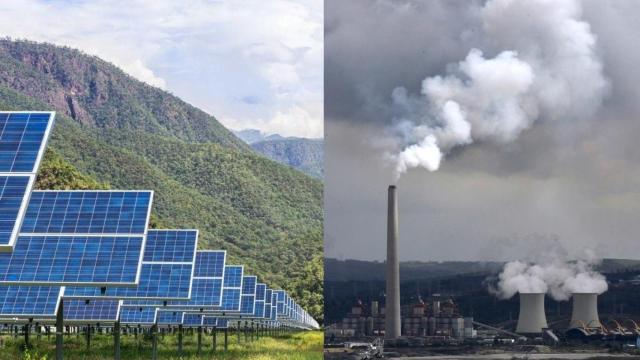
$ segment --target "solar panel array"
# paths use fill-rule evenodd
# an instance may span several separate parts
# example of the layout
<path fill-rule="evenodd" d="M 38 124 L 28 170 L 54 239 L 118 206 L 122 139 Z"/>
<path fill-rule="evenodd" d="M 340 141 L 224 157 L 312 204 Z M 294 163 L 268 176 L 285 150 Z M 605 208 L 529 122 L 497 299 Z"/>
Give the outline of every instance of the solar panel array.
<path fill-rule="evenodd" d="M 197 251 L 198 230 L 147 230 L 153 196 L 153 191 L 57 191 L 33 191 L 33 184 L 54 119 L 54 112 L 0 112 L 0 319 L 53 319 L 64 297 L 64 318 L 73 323 L 107 323 L 119 320 L 125 324 L 149 325 L 153 324 L 228 327 L 231 320 L 243 318 L 277 325 L 280 318 L 290 326 L 317 327 L 313 320 L 282 291 L 274 292 L 254 276 L 245 275 L 243 265 L 226 265 L 226 251 Z"/>
<path fill-rule="evenodd" d="M 139 284 L 135 287 L 117 287 L 107 288 L 104 294 L 98 287 L 69 287 L 65 293 L 65 298 L 79 298 L 83 299 L 94 298 L 135 299 L 156 299 L 160 300 L 181 299 L 189 299 L 191 290 L 198 236 L 198 230 L 148 230 Z"/>
<path fill-rule="evenodd" d="M 47 140 L 54 120 L 54 112 L 0 112 L 0 251 L 11 251 L 16 240 L 26 206 L 35 180 L 35 176 L 46 145 Z"/>

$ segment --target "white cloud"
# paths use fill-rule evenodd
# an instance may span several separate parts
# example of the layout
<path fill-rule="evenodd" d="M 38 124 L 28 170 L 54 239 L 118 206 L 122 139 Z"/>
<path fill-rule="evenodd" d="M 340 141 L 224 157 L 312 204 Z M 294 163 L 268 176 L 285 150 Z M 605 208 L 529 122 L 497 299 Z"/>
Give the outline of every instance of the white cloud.
<path fill-rule="evenodd" d="M 167 0 L 52 2 L 41 0 L 10 0 L 0 3 L 3 20 L 0 24 L 0 35 L 70 46 L 112 62 L 137 79 L 171 91 L 185 100 L 215 115 L 227 126 L 242 123 L 248 127 L 280 129 L 296 136 L 322 136 L 323 68 L 323 2 L 311 0 L 274 0 L 206 1 L 178 2 Z M 238 99 L 256 99 L 248 103 Z M 303 123 L 302 119 L 309 120 L 312 124 Z"/>

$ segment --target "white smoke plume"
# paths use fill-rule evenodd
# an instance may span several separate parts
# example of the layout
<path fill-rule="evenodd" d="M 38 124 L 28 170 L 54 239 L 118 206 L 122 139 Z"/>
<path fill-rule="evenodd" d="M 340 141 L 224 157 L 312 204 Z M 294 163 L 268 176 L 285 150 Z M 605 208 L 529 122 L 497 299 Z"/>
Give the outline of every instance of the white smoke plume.
<path fill-rule="evenodd" d="M 598 262 L 590 251 L 585 258 L 572 261 L 563 260 L 560 252 L 555 252 L 538 262 L 524 261 L 513 261 L 506 264 L 499 276 L 499 280 L 496 286 L 489 288 L 490 292 L 501 298 L 511 298 L 517 293 L 547 293 L 554 299 L 559 301 L 568 300 L 572 293 L 595 293 L 600 294 L 606 291 L 608 287 L 605 277 L 593 268 Z"/>
<path fill-rule="evenodd" d="M 534 0 L 528 1 L 506 0 L 489 0 L 480 13 L 488 53 L 498 53 L 494 56 L 486 56 L 481 49 L 471 49 L 465 59 L 455 64 L 449 64 L 446 75 L 429 77 L 423 80 L 420 95 L 410 95 L 404 87 L 397 87 L 392 94 L 394 117 L 393 131 L 400 137 L 400 150 L 390 157 L 395 163 L 396 180 L 410 168 L 422 167 L 430 171 L 436 171 L 447 153 L 453 148 L 470 144 L 476 141 L 503 143 L 514 141 L 537 120 L 543 118 L 550 121 L 570 121 L 590 116 L 599 106 L 608 90 L 608 82 L 602 72 L 602 66 L 595 49 L 596 41 L 588 23 L 581 20 L 581 8 L 579 0 Z"/>

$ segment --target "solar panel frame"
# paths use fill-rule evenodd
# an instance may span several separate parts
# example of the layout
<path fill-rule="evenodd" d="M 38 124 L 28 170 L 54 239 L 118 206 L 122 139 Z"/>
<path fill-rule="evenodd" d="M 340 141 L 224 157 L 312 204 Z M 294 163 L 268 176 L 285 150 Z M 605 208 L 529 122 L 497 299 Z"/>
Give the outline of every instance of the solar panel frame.
<path fill-rule="evenodd" d="M 43 157 L 50 134 L 55 121 L 55 111 L 0 111 L 0 117 L 6 115 L 6 121 L 13 115 L 28 115 L 24 131 L 21 136 L 20 143 L 16 152 L 11 169 L 4 169 L 0 170 L 0 176 L 5 176 L 10 177 L 14 176 L 27 177 L 28 181 L 23 194 L 21 203 L 16 214 L 14 223 L 7 242 L 0 243 L 0 252 L 11 252 L 16 242 L 29 201 L 32 189 L 34 185 L 37 172 Z M 26 132 L 29 121 L 32 115 L 41 115 L 48 116 L 45 128 L 41 138 L 34 142 L 39 143 L 33 165 L 27 169 L 14 169 L 15 161 L 18 157 L 19 149 L 23 144 L 22 141 Z M 1 139 L 7 124 L 2 124 L 2 131 L 0 137 L 0 145 L 8 145 L 7 139 Z"/>
<path fill-rule="evenodd" d="M 122 324 L 151 325 L 156 323 L 157 312 L 157 308 L 153 307 L 129 307 L 121 305 L 120 310 L 120 321 Z"/>
<path fill-rule="evenodd" d="M 136 234 L 55 233 L 20 233 L 11 253 L 0 252 L 0 285 L 25 285 L 48 286 L 93 286 L 100 287 L 125 286 L 136 287 L 139 283 L 148 227 L 154 194 L 153 190 L 39 190 L 33 192 L 44 193 L 48 192 L 69 193 L 77 193 L 81 192 L 90 193 L 137 193 L 136 202 L 138 198 L 138 194 L 145 203 L 141 205 L 146 211 L 142 233 Z M 121 281 L 109 281 L 105 280 L 89 281 L 62 279 L 53 280 L 42 275 L 27 279 L 21 277 L 33 273 L 20 271 L 16 272 L 16 265 L 11 265 L 15 258 L 22 254 L 23 258 L 19 262 L 24 267 L 27 262 L 38 260 L 38 265 L 43 261 L 51 261 L 51 270 L 53 270 L 54 263 L 61 267 L 61 261 L 66 261 L 65 268 L 70 262 L 70 257 L 48 258 L 42 254 L 52 252 L 51 246 L 53 241 L 57 242 L 55 254 L 59 245 L 71 252 L 73 247 L 77 247 L 77 241 L 84 242 L 85 249 L 96 246 L 88 240 L 94 238 L 100 238 L 107 239 L 115 244 L 116 239 L 123 239 L 127 241 L 140 241 L 140 251 L 136 251 L 139 245 L 135 244 L 131 251 L 137 254 L 135 277 L 131 280 Z M 111 259 L 116 256 L 108 253 L 84 260 L 90 262 L 102 262 L 104 257 Z M 39 251 L 32 246 L 34 240 L 39 241 L 42 246 Z M 23 252 L 29 251 L 38 252 L 27 257 Z M 93 275 L 96 280 L 103 275 L 102 273 L 95 275 L 95 269 Z M 129 259 L 130 265 L 133 268 L 133 259 Z M 83 260 L 78 260 L 77 264 L 84 264 Z M 109 263 L 107 268 L 111 269 L 114 265 Z M 45 272 L 44 274 L 52 275 L 51 271 Z M 62 274 L 69 274 L 65 269 Z M 97 245 L 103 245 L 99 241 Z"/>
<path fill-rule="evenodd" d="M 47 317 L 54 317 L 59 307 L 61 298 L 65 290 L 65 287 L 29 286 L 0 286 L 0 318 L 23 318 L 23 319 Z M 15 309 L 22 307 L 22 312 Z M 35 309 L 41 309 L 41 311 L 35 311 Z M 45 304 L 41 304 L 44 300 Z"/>
<path fill-rule="evenodd" d="M 161 301 L 188 300 L 191 298 L 196 255 L 199 251 L 197 247 L 199 236 L 199 230 L 195 229 L 149 229 L 147 232 L 147 241 L 143 256 L 142 266 L 139 285 L 135 287 L 119 287 L 107 288 L 103 295 L 98 287 L 69 287 L 65 293 L 65 298 L 89 299 L 111 299 L 134 300 L 157 300 Z M 155 249 L 148 250 L 148 244 L 155 244 L 156 240 L 152 239 L 155 233 L 185 233 L 185 236 L 193 235 L 195 240 L 193 244 L 193 249 L 185 249 L 191 252 L 191 261 L 167 261 L 147 260 L 148 251 L 156 252 Z M 186 269 L 189 272 L 187 280 L 181 278 L 174 281 L 179 283 L 183 286 L 188 286 L 187 293 L 182 296 L 160 296 L 160 290 L 156 290 L 153 296 L 148 293 L 155 291 L 150 289 L 145 293 L 141 293 L 145 287 L 154 287 L 161 286 L 162 282 L 171 280 L 171 274 L 169 274 L 169 279 L 154 279 L 156 280 L 147 284 L 147 277 L 143 276 L 147 272 L 153 273 L 158 271 L 158 267 L 160 271 L 169 269 L 173 274 L 174 270 L 180 270 L 179 276 L 184 277 Z M 152 260 L 156 254 L 150 254 Z M 184 255 L 177 255 L 181 257 Z"/>
<path fill-rule="evenodd" d="M 95 299 L 86 304 L 84 300 L 78 299 L 64 300 L 64 320 L 65 324 L 82 324 L 105 323 L 113 323 L 119 320 L 122 301 L 109 299 Z"/>

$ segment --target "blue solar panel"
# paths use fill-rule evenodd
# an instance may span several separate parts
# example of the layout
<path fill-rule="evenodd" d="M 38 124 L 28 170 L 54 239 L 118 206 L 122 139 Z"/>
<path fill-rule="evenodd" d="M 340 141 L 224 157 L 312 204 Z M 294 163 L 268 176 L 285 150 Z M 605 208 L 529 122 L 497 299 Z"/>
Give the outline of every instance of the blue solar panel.
<path fill-rule="evenodd" d="M 219 278 L 223 277 L 225 266 L 226 251 L 198 251 L 196 255 L 196 261 L 194 273 L 194 277 L 214 277 Z"/>
<path fill-rule="evenodd" d="M 113 322 L 117 321 L 119 312 L 120 304 L 119 300 L 92 300 L 87 303 L 85 300 L 64 300 L 64 319 L 68 322 Z"/>
<path fill-rule="evenodd" d="M 184 313 L 183 316 L 182 320 L 182 324 L 185 326 L 202 326 L 203 322 L 203 315 L 199 314 L 189 313 Z"/>
<path fill-rule="evenodd" d="M 166 325 L 181 324 L 183 315 L 183 312 L 179 311 L 166 311 L 158 310 L 157 315 L 157 323 Z"/>
<path fill-rule="evenodd" d="M 195 257 L 197 245 L 198 230 L 149 230 L 147 237 L 147 244 L 145 248 L 143 262 L 184 262 L 193 263 Z M 218 277 L 222 277 L 221 273 Z"/>
<path fill-rule="evenodd" d="M 216 327 L 220 329 L 227 328 L 228 326 L 228 320 L 226 319 L 214 317 L 205 316 L 203 319 L 203 325 L 207 327 Z"/>
<path fill-rule="evenodd" d="M 243 277 L 242 290 L 242 294 L 245 295 L 255 295 L 256 292 L 257 278 L 256 276 L 245 276 Z"/>
<path fill-rule="evenodd" d="M 16 237 L 19 221 L 19 214 L 27 200 L 27 194 L 31 186 L 31 176 L 0 176 L 0 244 L 4 245 L 8 245 L 13 243 L 12 239 Z"/>
<path fill-rule="evenodd" d="M 243 266 L 226 266 L 224 274 L 224 288 L 241 288 L 242 284 L 243 276 L 242 277 L 243 271 Z"/>
<path fill-rule="evenodd" d="M 14 250 L 10 253 L 0 253 L 0 283 L 17 284 L 47 284 L 51 285 L 82 284 L 101 286 L 108 284 L 134 284 L 137 279 L 141 252 L 144 240 L 142 236 L 20 236 L 15 245 Z"/>
<path fill-rule="evenodd" d="M 130 324 L 154 324 L 156 317 L 156 307 L 121 307 L 120 314 L 120 322 Z"/>
<path fill-rule="evenodd" d="M 188 299 L 190 294 L 194 261 L 197 243 L 198 230 L 149 230 L 144 255 L 139 283 L 137 287 L 124 287 L 108 288 L 104 294 L 96 287 L 71 287 L 66 290 L 65 297 L 74 298 L 95 298 L 140 299 L 158 299 L 162 300 L 179 299 Z M 164 244 L 165 239 L 170 239 L 168 244 Z M 190 257 L 185 256 L 190 253 Z"/>
<path fill-rule="evenodd" d="M 245 314 L 253 315 L 255 307 L 255 298 L 257 279 L 255 276 L 244 276 L 243 279 L 241 297 L 241 306 L 240 313 Z"/>
<path fill-rule="evenodd" d="M 239 311 L 241 303 L 241 289 L 224 289 L 222 296 L 222 304 L 220 310 L 227 311 Z"/>
<path fill-rule="evenodd" d="M 20 233 L 53 234 L 144 234 L 146 230 L 152 195 L 150 191 L 34 191 L 31 196 Z"/>
<path fill-rule="evenodd" d="M 36 172 L 38 163 L 45 145 L 48 134 L 53 123 L 53 112 L 34 113 L 16 112 L 0 112 L 0 172 Z"/>
<path fill-rule="evenodd" d="M 169 302 L 168 306 L 191 307 L 205 307 L 220 306 L 221 302 L 222 283 L 222 279 L 206 278 L 194 278 L 192 281 L 192 286 L 191 299 L 187 301 L 173 301 Z"/>
<path fill-rule="evenodd" d="M 46 316 L 54 316 L 57 310 L 61 293 L 61 287 L 27 286 L 0 286 L 0 317 L 21 317 Z"/>
<path fill-rule="evenodd" d="M 107 288 L 103 294 L 100 288 L 94 287 L 68 287 L 65 293 L 65 298 L 78 298 L 82 299 L 93 298 L 136 299 L 146 298 L 163 300 L 174 299 L 188 299 L 191 285 L 192 264 L 144 264 L 143 262 L 142 266 L 139 285 L 135 287 L 119 287 Z"/>
<path fill-rule="evenodd" d="M 43 154 L 48 136 L 53 123 L 54 112 L 0 112 L 0 248 L 11 250 L 15 242 L 34 181 L 36 172 Z"/>
<path fill-rule="evenodd" d="M 256 301 L 263 301 L 265 300 L 266 290 L 266 284 L 260 283 L 259 282 L 256 286 Z"/>

